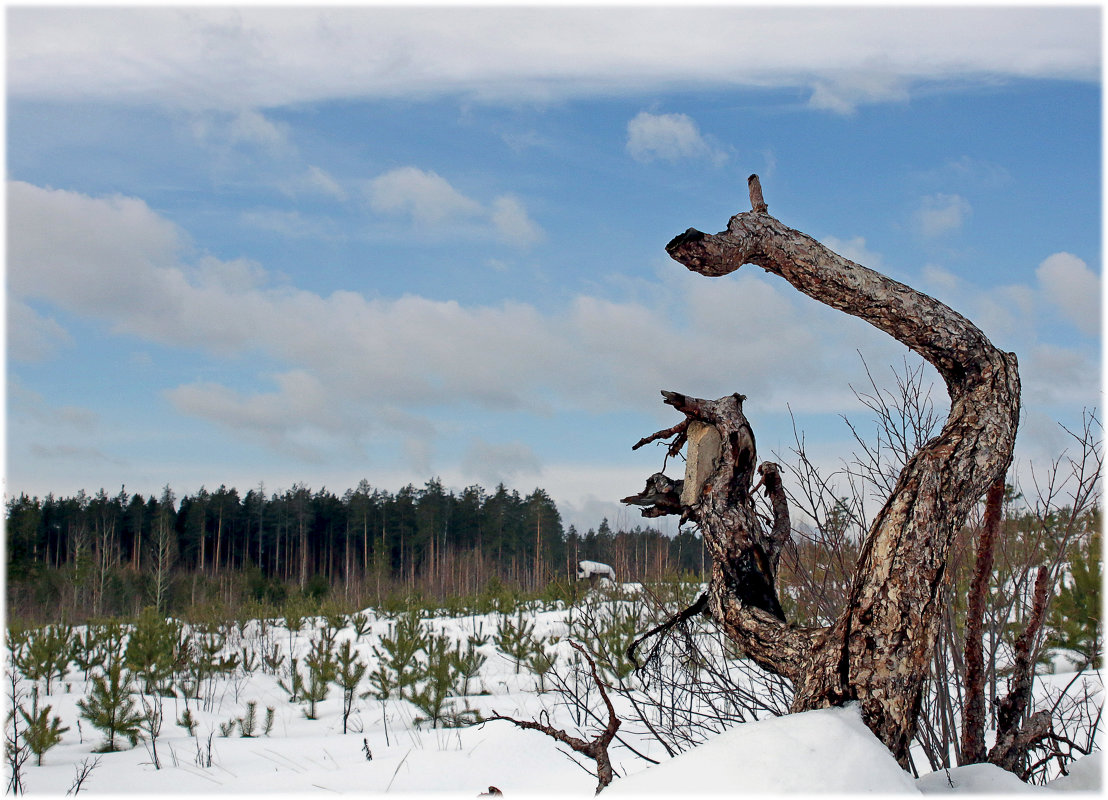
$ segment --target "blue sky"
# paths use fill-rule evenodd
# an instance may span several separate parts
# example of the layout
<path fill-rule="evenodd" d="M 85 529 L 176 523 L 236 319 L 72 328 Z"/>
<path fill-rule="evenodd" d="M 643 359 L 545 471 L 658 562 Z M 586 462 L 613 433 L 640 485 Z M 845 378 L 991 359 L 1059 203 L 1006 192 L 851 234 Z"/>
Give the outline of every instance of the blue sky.
<path fill-rule="evenodd" d="M 841 253 L 946 301 L 1020 358 L 1025 404 L 1019 443 L 1020 468 L 1057 454 L 1085 407 L 1099 406 L 1101 261 L 1101 21 L 1099 8 L 607 8 L 389 8 L 7 9 L 7 492 L 157 491 L 167 482 L 179 493 L 222 484 L 279 490 L 300 482 L 341 492 L 363 478 L 390 491 L 437 476 L 455 490 L 474 483 L 551 491 L 569 524 L 640 521 L 615 503 L 661 465 L 660 450 L 630 451 L 637 438 L 676 421 L 657 395 L 663 387 L 707 397 L 744 392 L 763 458 L 788 455 L 794 416 L 815 458 L 830 470 L 852 450 L 843 416 L 866 421 L 850 386 L 865 386 L 863 359 L 881 379 L 908 351 L 864 324 L 820 306 L 751 266 L 718 281 L 692 275 L 665 256 L 665 242 L 690 226 L 714 233 L 747 205 L 746 175 L 759 172 L 771 213 Z"/>

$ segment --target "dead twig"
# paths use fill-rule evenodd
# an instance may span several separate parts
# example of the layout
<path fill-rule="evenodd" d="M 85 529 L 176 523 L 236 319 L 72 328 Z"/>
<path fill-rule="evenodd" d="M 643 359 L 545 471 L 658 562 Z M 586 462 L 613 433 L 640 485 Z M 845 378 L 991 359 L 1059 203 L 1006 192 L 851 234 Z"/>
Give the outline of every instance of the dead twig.
<path fill-rule="evenodd" d="M 589 664 L 592 676 L 608 711 L 608 722 L 606 727 L 600 734 L 590 741 L 573 736 L 544 722 L 521 720 L 497 714 L 489 717 L 487 721 L 500 720 L 508 721 L 523 729 L 537 730 L 567 745 L 575 751 L 596 761 L 598 784 L 596 791 L 597 795 L 612 781 L 614 774 L 607 750 L 621 723 L 616 714 L 612 703 L 598 674 L 595 662 L 581 645 L 570 640 L 569 644 L 583 656 Z"/>

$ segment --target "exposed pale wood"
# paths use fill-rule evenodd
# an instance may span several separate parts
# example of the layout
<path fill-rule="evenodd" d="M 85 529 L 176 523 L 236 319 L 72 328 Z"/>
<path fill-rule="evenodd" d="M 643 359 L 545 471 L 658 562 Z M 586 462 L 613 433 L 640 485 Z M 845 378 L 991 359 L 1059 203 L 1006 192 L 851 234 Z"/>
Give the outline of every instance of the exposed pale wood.
<path fill-rule="evenodd" d="M 689 423 L 687 430 L 686 468 L 683 488 L 680 501 L 684 505 L 694 505 L 710 474 L 716 469 L 721 451 L 721 440 L 717 429 L 712 425 L 694 420 Z"/>

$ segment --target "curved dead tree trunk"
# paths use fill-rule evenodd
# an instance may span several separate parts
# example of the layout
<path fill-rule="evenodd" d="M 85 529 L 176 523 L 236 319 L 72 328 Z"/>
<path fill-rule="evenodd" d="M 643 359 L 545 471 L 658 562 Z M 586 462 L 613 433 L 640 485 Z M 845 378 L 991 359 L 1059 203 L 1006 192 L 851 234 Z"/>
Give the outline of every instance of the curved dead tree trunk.
<path fill-rule="evenodd" d="M 670 256 L 699 274 L 718 278 L 750 263 L 781 277 L 812 298 L 870 323 L 920 354 L 940 372 L 951 398 L 951 410 L 942 431 L 911 458 L 867 534 L 842 616 L 830 628 L 804 629 L 786 623 L 773 588 L 778 555 L 789 534 L 788 509 L 776 464 L 758 464 L 753 432 L 742 411 L 742 394 L 709 401 L 664 391 L 665 402 L 686 415 L 681 423 L 638 442 L 672 438 L 671 454 L 688 444 L 685 481 L 673 481 L 660 474 L 650 477 L 645 491 L 624 501 L 646 506 L 644 516 L 676 513 L 697 523 L 714 560 L 707 603 L 714 620 L 761 666 L 793 680 L 795 691 L 793 712 L 859 701 L 865 722 L 905 767 L 937 628 L 948 553 L 954 534 L 975 502 L 1006 472 L 1011 461 L 1020 407 L 1020 387 L 1015 354 L 1001 352 L 967 319 L 932 298 L 840 256 L 769 215 L 756 175 L 750 178 L 753 211 L 732 216 L 726 230 L 713 236 L 690 229 L 666 245 Z M 768 531 L 754 511 L 752 480 L 757 472 L 775 514 Z"/>

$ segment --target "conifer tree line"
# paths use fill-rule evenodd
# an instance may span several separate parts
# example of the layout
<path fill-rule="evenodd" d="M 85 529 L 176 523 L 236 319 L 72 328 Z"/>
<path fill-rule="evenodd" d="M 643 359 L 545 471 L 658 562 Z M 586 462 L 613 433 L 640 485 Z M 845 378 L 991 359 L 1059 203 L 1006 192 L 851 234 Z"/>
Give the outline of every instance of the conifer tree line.
<path fill-rule="evenodd" d="M 341 494 L 300 484 L 268 495 L 263 484 L 242 493 L 236 488 L 202 489 L 179 498 L 168 485 L 158 495 L 80 491 L 72 497 L 21 495 L 6 502 L 8 600 L 16 612 L 54 603 L 91 615 L 129 614 L 148 604 L 170 612 L 219 593 L 229 600 L 237 592 L 255 600 L 281 602 L 290 591 L 317 597 L 356 590 L 359 598 L 401 590 L 417 590 L 436 598 L 477 593 L 491 580 L 532 591 L 556 580 L 574 580 L 579 559 L 612 563 L 620 580 L 640 580 L 687 572 L 699 574 L 705 561 L 699 536 L 685 531 L 671 538 L 652 528 L 613 531 L 606 519 L 582 535 L 572 525 L 565 529 L 554 500 L 540 487 L 525 496 L 501 483 L 491 493 L 475 484 L 455 494 L 434 478 L 419 488 L 410 484 L 393 493 L 363 482 Z"/>

